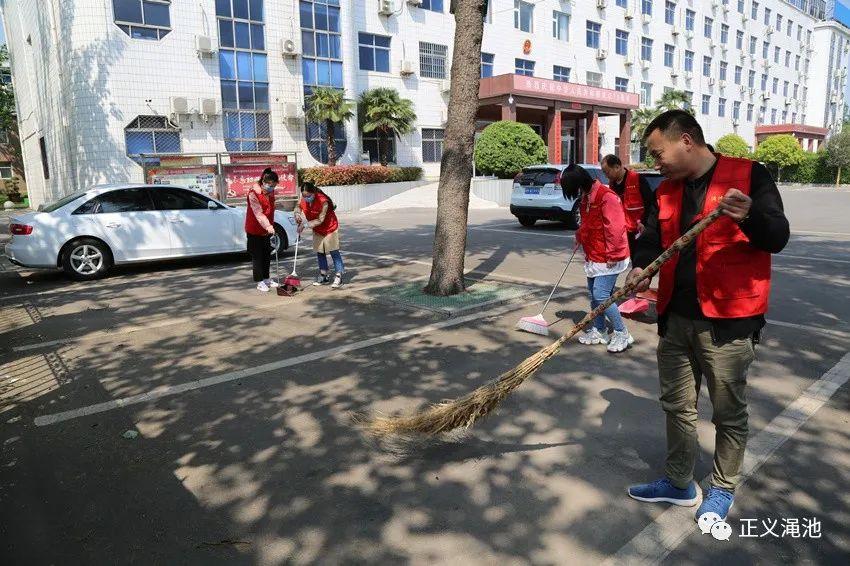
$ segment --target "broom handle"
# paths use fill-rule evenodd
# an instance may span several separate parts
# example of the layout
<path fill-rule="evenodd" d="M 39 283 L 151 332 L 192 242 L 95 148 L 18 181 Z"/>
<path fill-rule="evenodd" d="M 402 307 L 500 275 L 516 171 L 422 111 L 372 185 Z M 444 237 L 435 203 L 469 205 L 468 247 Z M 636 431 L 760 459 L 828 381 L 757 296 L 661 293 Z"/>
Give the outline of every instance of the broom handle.
<path fill-rule="evenodd" d="M 693 242 L 698 235 L 702 232 L 722 214 L 721 208 L 717 207 L 679 238 L 647 267 L 643 271 L 639 277 L 626 285 L 589 313 L 566 334 L 551 346 L 558 348 L 584 328 L 594 319 L 617 301 L 631 294 L 641 282 L 651 279 L 670 258 Z"/>
<path fill-rule="evenodd" d="M 541 316 L 544 313 L 555 292 L 559 286 L 569 267 L 578 249 L 578 243 L 576 243 L 571 255 L 568 260 L 560 277 L 550 293 L 540 312 Z"/>

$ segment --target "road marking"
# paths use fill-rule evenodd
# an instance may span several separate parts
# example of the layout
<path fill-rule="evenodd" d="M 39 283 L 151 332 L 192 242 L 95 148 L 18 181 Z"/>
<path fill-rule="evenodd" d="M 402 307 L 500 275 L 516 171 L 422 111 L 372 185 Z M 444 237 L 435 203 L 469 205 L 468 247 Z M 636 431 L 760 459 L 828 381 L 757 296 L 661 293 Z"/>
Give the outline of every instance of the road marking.
<path fill-rule="evenodd" d="M 791 235 L 804 235 L 827 236 L 839 236 L 850 237 L 850 233 L 840 232 L 831 232 L 809 231 L 791 231 Z"/>
<path fill-rule="evenodd" d="M 493 228 L 473 227 L 468 227 L 469 230 L 494 232 L 505 233 L 522 236 L 549 237 L 574 239 L 576 237 L 572 234 L 564 234 L 526 230 L 506 230 Z"/>
<path fill-rule="evenodd" d="M 126 397 L 75 409 L 36 417 L 33 422 L 37 426 L 47 426 L 83 417 L 179 394 L 237 380 L 249 378 L 266 373 L 343 354 L 448 328 L 479 320 L 490 318 L 537 303 L 542 302 L 542 298 L 527 303 L 503 305 L 489 310 L 393 333 L 291 358 L 281 360 L 246 369 L 192 381 L 178 385 L 159 387 L 146 393 Z M 556 294 L 554 298 L 576 297 L 575 291 Z"/>
<path fill-rule="evenodd" d="M 790 438 L 850 379 L 850 353 L 846 353 L 837 364 L 806 389 L 804 393 L 789 405 L 760 432 L 748 441 L 743 464 L 741 486 Z M 693 517 L 695 509 L 672 506 L 661 514 L 615 554 L 607 559 L 604 564 L 609 566 L 659 564 L 690 535 L 699 532 Z M 708 475 L 702 483 L 710 480 Z"/>
<path fill-rule="evenodd" d="M 812 261 L 821 261 L 829 263 L 833 263 L 850 264 L 850 260 L 845 260 L 828 258 L 820 256 L 806 256 L 792 255 L 783 253 L 779 253 L 774 255 L 773 257 L 781 259 L 784 258 L 805 260 Z"/>
<path fill-rule="evenodd" d="M 793 323 L 768 319 L 767 323 L 771 325 L 818 333 L 830 335 L 841 338 L 850 338 L 850 332 L 846 332 L 840 330 Z"/>

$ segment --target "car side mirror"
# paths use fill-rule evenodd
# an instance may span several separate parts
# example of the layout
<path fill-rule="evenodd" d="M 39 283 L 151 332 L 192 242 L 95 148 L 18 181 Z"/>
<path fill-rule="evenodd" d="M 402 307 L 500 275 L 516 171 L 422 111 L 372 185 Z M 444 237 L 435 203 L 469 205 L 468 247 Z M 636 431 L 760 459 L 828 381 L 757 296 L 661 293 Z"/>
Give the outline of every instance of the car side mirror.
<path fill-rule="evenodd" d="M 216 210 L 220 208 L 218 204 L 214 201 L 210 200 L 209 202 L 208 200 L 208 209 L 211 210 Z"/>

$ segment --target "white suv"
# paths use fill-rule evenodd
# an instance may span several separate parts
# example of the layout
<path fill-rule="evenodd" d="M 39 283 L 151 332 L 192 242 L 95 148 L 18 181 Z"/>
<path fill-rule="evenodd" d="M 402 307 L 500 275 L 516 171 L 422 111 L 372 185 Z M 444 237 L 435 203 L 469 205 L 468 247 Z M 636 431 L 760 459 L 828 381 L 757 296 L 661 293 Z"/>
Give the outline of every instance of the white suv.
<path fill-rule="evenodd" d="M 578 199 L 567 199 L 563 193 L 560 182 L 561 173 L 569 166 L 565 164 L 559 165 L 548 164 L 526 167 L 515 177 L 511 197 L 510 212 L 519 219 L 520 224 L 527 227 L 533 226 L 537 220 L 551 220 L 565 222 L 570 228 L 577 229 L 580 223 L 580 216 Z M 580 164 L 590 175 L 604 184 L 609 184 L 599 165 Z"/>

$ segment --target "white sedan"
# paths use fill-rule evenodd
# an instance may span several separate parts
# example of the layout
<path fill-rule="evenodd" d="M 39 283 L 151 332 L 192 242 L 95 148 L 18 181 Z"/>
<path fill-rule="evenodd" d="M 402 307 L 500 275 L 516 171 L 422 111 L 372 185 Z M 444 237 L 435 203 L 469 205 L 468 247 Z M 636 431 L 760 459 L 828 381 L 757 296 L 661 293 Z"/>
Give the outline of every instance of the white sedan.
<path fill-rule="evenodd" d="M 70 276 L 79 280 L 89 280 L 103 276 L 112 265 L 137 262 L 246 251 L 246 235 L 244 229 L 246 207 L 232 207 L 197 192 L 180 187 L 157 185 L 105 185 L 74 193 L 38 211 L 13 217 L 10 224 L 11 242 L 5 246 L 5 255 L 16 265 L 34 268 L 61 268 Z M 278 236 L 272 240 L 278 252 L 284 251 L 298 236 L 292 212 L 275 211 L 275 229 Z"/>

